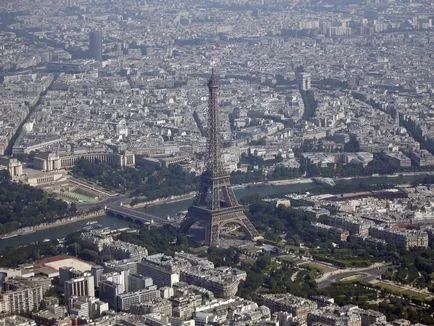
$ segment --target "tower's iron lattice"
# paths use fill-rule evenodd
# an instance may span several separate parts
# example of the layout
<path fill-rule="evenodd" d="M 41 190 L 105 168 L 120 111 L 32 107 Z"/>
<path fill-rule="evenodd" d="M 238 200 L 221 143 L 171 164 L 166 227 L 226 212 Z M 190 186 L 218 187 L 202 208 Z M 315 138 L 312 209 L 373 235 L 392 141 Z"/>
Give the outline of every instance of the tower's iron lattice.
<path fill-rule="evenodd" d="M 243 210 L 243 206 L 239 204 L 231 187 L 229 176 L 224 170 L 220 155 L 221 142 L 219 128 L 219 105 L 218 101 L 219 87 L 219 77 L 214 70 L 208 83 L 209 93 L 209 106 L 208 157 L 206 171 L 202 174 L 200 187 L 198 193 L 192 205 L 189 207 L 187 216 L 181 225 L 180 232 L 185 233 L 194 223 L 198 222 L 205 227 L 205 243 L 210 246 L 218 246 L 220 233 L 223 226 L 227 224 L 232 223 L 240 225 L 252 239 L 259 235 L 254 226 L 246 216 Z"/>

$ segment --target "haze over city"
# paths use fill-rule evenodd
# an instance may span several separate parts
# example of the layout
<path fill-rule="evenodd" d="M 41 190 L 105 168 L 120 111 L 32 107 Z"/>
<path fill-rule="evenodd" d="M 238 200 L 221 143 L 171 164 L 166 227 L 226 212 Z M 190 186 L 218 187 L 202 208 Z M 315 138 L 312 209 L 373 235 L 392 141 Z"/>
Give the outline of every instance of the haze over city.
<path fill-rule="evenodd" d="M 168 0 L 1 0 L 0 13 L 0 323 L 7 325 L 350 325 L 434 325 L 434 26 L 434 2 L 430 0 Z"/>

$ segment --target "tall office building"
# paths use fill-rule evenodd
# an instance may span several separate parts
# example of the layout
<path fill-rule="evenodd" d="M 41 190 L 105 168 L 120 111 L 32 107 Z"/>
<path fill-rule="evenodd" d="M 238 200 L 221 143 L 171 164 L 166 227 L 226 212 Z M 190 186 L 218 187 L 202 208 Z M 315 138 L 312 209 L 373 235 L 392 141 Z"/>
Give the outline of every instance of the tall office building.
<path fill-rule="evenodd" d="M 3 292 L 0 297 L 0 313 L 13 313 L 30 312 L 33 310 L 38 309 L 41 302 L 44 294 L 43 287 L 39 285 L 36 285 L 32 287 L 28 287 L 20 289 L 7 291 Z"/>
<path fill-rule="evenodd" d="M 131 274 L 133 275 L 128 275 L 128 290 L 132 292 L 139 291 L 143 289 L 153 285 L 153 281 L 152 278 L 137 274 Z"/>
<path fill-rule="evenodd" d="M 90 273 L 85 273 L 80 277 L 74 278 L 65 282 L 64 284 L 65 302 L 69 302 L 69 299 L 75 296 L 95 297 L 94 276 Z"/>
<path fill-rule="evenodd" d="M 100 282 L 99 287 L 99 298 L 105 302 L 109 304 L 110 309 L 117 309 L 117 295 L 125 293 L 123 285 L 120 284 L 112 281 L 106 280 Z"/>
<path fill-rule="evenodd" d="M 95 287 L 99 287 L 99 283 L 101 280 L 102 274 L 104 273 L 104 269 L 102 266 L 96 265 L 97 266 L 92 266 L 91 271 L 92 274 L 94 278 L 94 283 Z"/>
<path fill-rule="evenodd" d="M 102 31 L 100 30 L 94 30 L 89 33 L 89 57 L 94 59 L 98 61 L 102 61 L 102 44 L 103 38 Z"/>
<path fill-rule="evenodd" d="M 108 303 L 98 300 L 100 299 L 85 297 L 74 297 L 70 299 L 69 306 L 69 313 L 73 316 L 79 318 L 86 319 L 86 320 L 98 318 L 102 315 L 102 313 L 109 310 L 109 306 Z"/>
<path fill-rule="evenodd" d="M 41 277 L 33 277 L 29 278 L 13 278 L 8 280 L 5 284 L 5 292 L 0 293 L 0 313 L 12 313 L 29 312 L 33 310 L 38 309 L 45 293 L 47 292 L 51 285 L 51 281 L 49 278 Z"/>
<path fill-rule="evenodd" d="M 60 286 L 64 286 L 64 283 L 67 281 L 71 280 L 71 279 L 79 277 L 83 275 L 83 272 L 80 271 L 72 267 L 68 267 L 64 266 L 66 267 L 60 267 L 59 270 L 59 284 Z"/>

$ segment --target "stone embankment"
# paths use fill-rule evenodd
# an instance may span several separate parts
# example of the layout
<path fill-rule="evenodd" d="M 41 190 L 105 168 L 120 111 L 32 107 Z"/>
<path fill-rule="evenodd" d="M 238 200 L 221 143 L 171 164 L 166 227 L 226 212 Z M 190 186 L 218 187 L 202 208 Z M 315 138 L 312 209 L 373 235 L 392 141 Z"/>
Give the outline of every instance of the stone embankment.
<path fill-rule="evenodd" d="M 159 205 L 165 203 L 170 203 L 178 201 L 180 201 L 192 198 L 198 193 L 195 191 L 189 193 L 181 195 L 165 197 L 163 198 L 159 198 L 154 200 L 142 202 L 132 205 L 129 206 L 132 208 L 141 208 L 151 206 Z"/>
<path fill-rule="evenodd" d="M 59 219 L 51 223 L 44 223 L 34 226 L 30 226 L 26 227 L 7 233 L 0 235 L 0 240 L 6 239 L 31 233 L 52 228 L 77 222 L 83 220 L 85 220 L 103 216 L 105 215 L 105 209 L 99 209 L 94 211 L 81 214 L 65 218 Z"/>

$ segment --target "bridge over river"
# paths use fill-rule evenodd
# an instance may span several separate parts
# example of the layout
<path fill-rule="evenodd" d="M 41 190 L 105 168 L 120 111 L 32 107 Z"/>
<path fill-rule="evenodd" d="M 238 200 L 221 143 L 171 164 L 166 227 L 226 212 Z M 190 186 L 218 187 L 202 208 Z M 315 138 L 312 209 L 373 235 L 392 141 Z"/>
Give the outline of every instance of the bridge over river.
<path fill-rule="evenodd" d="M 143 224 L 169 224 L 178 227 L 179 223 L 173 219 L 159 217 L 145 212 L 129 208 L 117 203 L 112 203 L 105 206 L 106 213 L 112 215 L 117 216 Z"/>

